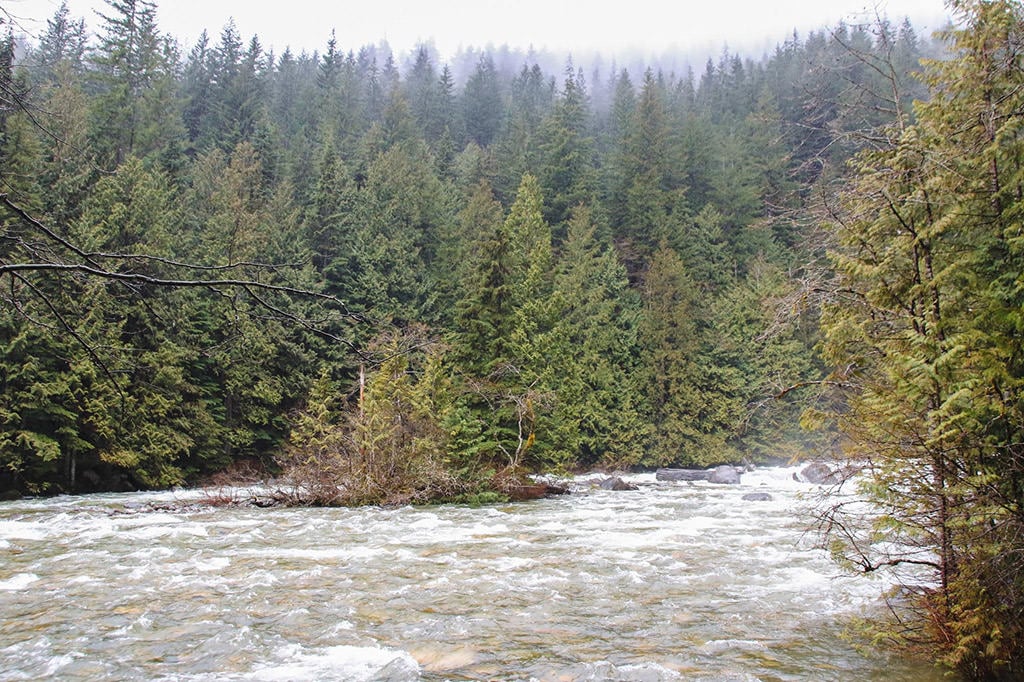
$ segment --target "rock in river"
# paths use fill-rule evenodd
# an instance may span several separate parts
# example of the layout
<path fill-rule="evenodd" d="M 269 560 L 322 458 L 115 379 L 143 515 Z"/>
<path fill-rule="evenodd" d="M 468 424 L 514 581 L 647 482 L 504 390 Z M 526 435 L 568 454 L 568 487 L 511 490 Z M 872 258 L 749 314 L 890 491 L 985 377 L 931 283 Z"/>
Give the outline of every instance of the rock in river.
<path fill-rule="evenodd" d="M 708 478 L 708 482 L 719 484 L 738 484 L 740 481 L 740 475 L 735 466 L 723 465 L 712 470 Z"/>
<path fill-rule="evenodd" d="M 840 473 L 832 470 L 828 465 L 822 462 L 812 462 L 805 467 L 800 471 L 800 475 L 804 481 L 814 484 L 833 485 L 841 481 Z"/>
<path fill-rule="evenodd" d="M 603 480 L 599 485 L 599 487 L 606 490 L 621 491 L 633 491 L 638 490 L 637 486 L 626 482 L 621 477 L 613 477 Z"/>
<path fill-rule="evenodd" d="M 689 469 L 673 469 L 665 468 L 656 470 L 656 479 L 660 481 L 707 481 L 722 484 L 738 484 L 740 480 L 740 473 L 734 466 L 725 465 L 710 469 L 701 470 Z"/>

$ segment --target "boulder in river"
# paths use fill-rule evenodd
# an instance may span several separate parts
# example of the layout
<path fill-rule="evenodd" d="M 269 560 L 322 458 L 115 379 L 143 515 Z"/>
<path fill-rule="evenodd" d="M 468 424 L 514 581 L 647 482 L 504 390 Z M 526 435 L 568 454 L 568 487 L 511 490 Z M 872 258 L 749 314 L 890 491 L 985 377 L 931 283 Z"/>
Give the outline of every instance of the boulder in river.
<path fill-rule="evenodd" d="M 819 485 L 833 485 L 842 481 L 842 479 L 840 471 L 833 471 L 829 465 L 823 462 L 813 462 L 804 467 L 800 472 L 800 478 L 809 483 Z"/>
<path fill-rule="evenodd" d="M 740 474 L 736 467 L 727 465 L 723 465 L 711 470 L 708 479 L 709 482 L 719 484 L 738 484 L 740 481 Z"/>
<path fill-rule="evenodd" d="M 678 469 L 666 468 L 658 469 L 656 473 L 656 480 L 663 481 L 707 481 L 722 484 L 738 484 L 740 480 L 740 473 L 735 466 L 723 465 L 712 469 Z"/>
<path fill-rule="evenodd" d="M 634 491 L 639 489 L 636 485 L 629 483 L 618 477 L 610 477 L 600 482 L 599 487 L 606 490 L 619 491 Z"/>
<path fill-rule="evenodd" d="M 511 488 L 508 492 L 510 498 L 514 501 L 525 501 L 560 495 L 564 495 L 570 492 L 566 487 L 545 482 L 539 482 L 531 484 L 522 484 Z"/>
<path fill-rule="evenodd" d="M 663 481 L 706 481 L 710 477 L 711 470 L 684 469 L 662 468 L 656 471 L 656 480 Z"/>
<path fill-rule="evenodd" d="M 770 493 L 764 492 L 754 492 L 752 493 L 748 493 L 742 496 L 742 500 L 747 501 L 770 501 L 773 499 Z"/>

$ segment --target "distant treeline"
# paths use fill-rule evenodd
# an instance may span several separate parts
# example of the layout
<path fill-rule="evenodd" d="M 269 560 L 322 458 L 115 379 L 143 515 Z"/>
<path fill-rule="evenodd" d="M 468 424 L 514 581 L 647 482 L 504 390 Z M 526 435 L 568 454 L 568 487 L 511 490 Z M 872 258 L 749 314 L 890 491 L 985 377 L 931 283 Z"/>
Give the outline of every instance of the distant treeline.
<path fill-rule="evenodd" d="M 509 51 L 478 51 L 462 79 L 424 46 L 403 67 L 381 46 L 350 49 L 330 39 L 320 52 L 271 54 L 228 24 L 215 39 L 203 34 L 186 55 L 158 28 L 156 6 L 145 0 L 110 0 L 94 28 L 61 7 L 34 44 L 17 46 L 10 32 L 0 45 L 0 181 L 5 204 L 0 207 L 0 489 L 45 492 L 179 485 L 244 462 L 328 479 L 352 501 L 454 497 L 498 490 L 527 470 L 707 464 L 821 451 L 829 442 L 801 431 L 795 387 L 821 375 L 816 313 L 801 303 L 800 275 L 824 253 L 814 234 L 852 153 L 872 143 L 872 131 L 925 92 L 909 75 L 926 49 L 910 25 L 841 26 L 788 39 L 758 62 L 724 53 L 697 74 L 646 69 L 587 74 L 570 64 L 553 74 L 528 59 L 510 69 Z"/>

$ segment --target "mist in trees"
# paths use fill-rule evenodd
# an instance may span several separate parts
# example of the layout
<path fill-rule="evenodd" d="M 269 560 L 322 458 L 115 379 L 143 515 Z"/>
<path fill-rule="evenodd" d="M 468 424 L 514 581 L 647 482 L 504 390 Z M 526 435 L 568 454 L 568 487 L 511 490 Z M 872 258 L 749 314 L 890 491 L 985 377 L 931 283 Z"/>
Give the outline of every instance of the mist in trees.
<path fill-rule="evenodd" d="M 1020 673 L 1020 389 L 1021 25 L 1019 5 L 995 0 L 950 3 L 958 24 L 934 42 L 886 19 L 787 37 L 757 60 L 724 51 L 697 69 L 576 62 L 506 48 L 466 49 L 445 64 L 428 44 L 398 56 L 385 45 L 343 46 L 329 33 L 321 50 L 274 54 L 230 24 L 197 37 L 188 51 L 159 29 L 159 9 L 150 0 L 108 0 L 93 26 L 61 6 L 35 41 L 0 35 L 0 490 L 37 494 L 173 486 L 243 465 L 288 478 L 308 504 L 350 504 L 496 500 L 515 495 L 529 474 L 845 455 L 864 467 L 863 490 L 881 514 L 850 518 L 842 504 L 825 517 L 837 558 L 856 570 L 909 567 L 934 571 L 934 584 L 913 594 L 918 613 L 884 635 L 936 647 L 943 661 L 977 680 Z"/>
<path fill-rule="evenodd" d="M 840 40 L 823 33 L 788 42 L 758 62 L 725 53 L 701 77 L 649 69 L 586 73 L 569 61 L 553 72 L 515 50 L 467 50 L 447 65 L 426 45 L 401 61 L 384 45 L 344 47 L 330 34 L 320 52 L 271 54 L 231 25 L 200 35 L 187 54 L 159 28 L 159 8 L 148 0 L 110 0 L 91 27 L 61 6 L 36 41 L 18 46 L 7 36 L 3 75 L 7 103 L 0 119 L 3 195 L 3 344 L 2 486 L 32 493 L 161 486 L 190 482 L 243 460 L 277 471 L 302 445 L 292 431 L 320 405 L 351 414 L 424 370 L 418 361 L 398 367 L 376 349 L 412 337 L 428 339 L 448 398 L 422 416 L 436 423 L 417 438 L 434 439 L 435 465 L 483 492 L 529 471 L 623 466 L 692 465 L 795 453 L 812 447 L 813 437 L 794 431 L 799 406 L 766 399 L 815 368 L 813 320 L 766 329 L 772 303 L 790 291 L 786 273 L 805 260 L 792 212 L 809 200 L 804 166 L 845 136 L 844 118 L 815 119 L 816 147 L 792 131 L 811 125 L 798 81 L 818 78 L 826 54 L 829 70 L 855 67 Z M 889 48 L 865 27 L 847 29 L 870 52 Z M 891 35 L 914 60 L 920 47 L 907 26 Z M 332 414 L 320 428 L 350 423 Z"/>

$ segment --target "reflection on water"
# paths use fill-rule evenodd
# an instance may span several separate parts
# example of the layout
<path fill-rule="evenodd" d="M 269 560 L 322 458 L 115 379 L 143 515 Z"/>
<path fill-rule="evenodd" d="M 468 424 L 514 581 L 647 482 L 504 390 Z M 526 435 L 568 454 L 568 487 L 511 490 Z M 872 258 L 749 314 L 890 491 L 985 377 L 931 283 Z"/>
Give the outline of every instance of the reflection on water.
<path fill-rule="evenodd" d="M 815 488 L 792 481 L 790 469 L 768 469 L 744 475 L 741 486 L 655 482 L 651 476 L 634 476 L 639 492 L 593 490 L 557 499 L 484 508 L 446 507 L 383 509 L 213 509 L 185 512 L 114 513 L 143 503 L 185 498 L 196 493 L 87 496 L 0 503 L 0 680 L 97 680 L 907 680 L 942 680 L 931 667 L 886 656 L 861 654 L 841 636 L 848 619 L 885 611 L 877 596 L 885 585 L 877 580 L 842 575 L 804 533 L 810 523 L 803 497 Z M 772 501 L 751 503 L 740 498 L 753 490 L 771 492 Z"/>

